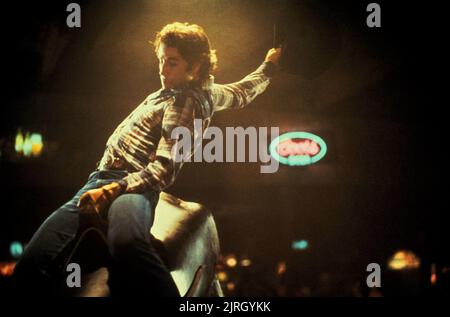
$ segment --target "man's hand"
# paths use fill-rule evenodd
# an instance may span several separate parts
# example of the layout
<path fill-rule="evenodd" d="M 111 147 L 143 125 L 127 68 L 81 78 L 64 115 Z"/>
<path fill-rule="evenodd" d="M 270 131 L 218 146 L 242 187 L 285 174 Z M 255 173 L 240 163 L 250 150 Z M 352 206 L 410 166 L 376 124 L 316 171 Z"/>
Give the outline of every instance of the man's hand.
<path fill-rule="evenodd" d="M 281 55 L 282 49 L 280 48 L 271 48 L 266 55 L 265 60 L 265 62 L 271 62 L 278 66 Z"/>
<path fill-rule="evenodd" d="M 117 182 L 113 182 L 109 184 L 96 189 L 93 189 L 86 192 L 80 197 L 77 207 L 81 208 L 85 212 L 89 212 L 89 210 L 94 210 L 98 215 L 110 204 L 122 193 L 123 189 L 121 185 Z"/>

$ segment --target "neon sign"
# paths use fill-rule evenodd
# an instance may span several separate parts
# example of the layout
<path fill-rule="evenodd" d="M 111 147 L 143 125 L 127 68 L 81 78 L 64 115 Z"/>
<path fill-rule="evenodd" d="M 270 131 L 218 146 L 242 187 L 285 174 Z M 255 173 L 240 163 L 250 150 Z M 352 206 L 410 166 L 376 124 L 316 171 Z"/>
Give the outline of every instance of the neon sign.
<path fill-rule="evenodd" d="M 324 157 L 327 151 L 327 146 L 323 139 L 318 136 L 311 133 L 303 132 L 289 132 L 276 137 L 271 143 L 269 149 L 271 156 L 278 161 L 283 164 L 291 166 L 303 166 L 313 164 L 315 163 Z"/>

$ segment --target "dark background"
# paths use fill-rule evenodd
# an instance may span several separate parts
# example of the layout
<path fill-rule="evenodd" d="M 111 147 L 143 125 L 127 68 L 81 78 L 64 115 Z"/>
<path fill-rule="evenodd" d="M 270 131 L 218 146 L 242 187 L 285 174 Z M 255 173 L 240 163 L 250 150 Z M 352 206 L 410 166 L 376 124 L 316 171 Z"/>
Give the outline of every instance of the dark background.
<path fill-rule="evenodd" d="M 266 92 L 245 109 L 216 113 L 211 124 L 220 127 L 279 126 L 281 131 L 307 131 L 320 135 L 329 145 L 327 156 L 317 164 L 306 167 L 281 166 L 276 174 L 259 174 L 259 163 L 186 163 L 175 184 L 167 191 L 183 199 L 201 203 L 213 211 L 219 232 L 222 252 L 251 256 L 259 281 L 274 273 L 277 261 L 286 260 L 295 280 L 303 281 L 326 272 L 336 280 L 365 281 L 367 263 L 376 262 L 385 267 L 387 259 L 398 249 L 410 249 L 422 259 L 422 289 L 427 289 L 431 262 L 448 266 L 449 239 L 444 222 L 446 190 L 443 185 L 446 173 L 443 104 L 437 94 L 445 91 L 439 44 L 443 39 L 434 17 L 440 8 L 433 4 L 418 7 L 407 2 L 377 1 L 381 6 L 382 28 L 367 28 L 366 23 L 368 1 L 161 1 L 78 1 L 82 10 L 82 27 L 71 29 L 65 25 L 67 1 L 33 3 L 9 5 L 2 18 L 3 92 L 0 131 L 2 155 L 0 159 L 1 191 L 0 260 L 8 260 L 10 240 L 28 241 L 41 222 L 55 209 L 71 198 L 84 183 L 103 153 L 105 142 L 115 128 L 146 96 L 160 87 L 156 59 L 149 42 L 163 25 L 176 21 L 195 23 L 204 27 L 219 57 L 219 67 L 215 74 L 217 83 L 237 81 L 258 66 L 273 43 L 273 25 L 288 12 L 302 18 L 285 23 L 288 37 L 297 39 L 298 62 L 306 68 L 298 74 L 280 72 Z M 34 159 L 17 158 L 11 151 L 17 128 L 43 133 L 44 155 Z M 291 251 L 291 240 L 306 239 L 311 243 L 308 252 L 298 254 Z M 340 288 L 335 294 L 345 294 Z"/>

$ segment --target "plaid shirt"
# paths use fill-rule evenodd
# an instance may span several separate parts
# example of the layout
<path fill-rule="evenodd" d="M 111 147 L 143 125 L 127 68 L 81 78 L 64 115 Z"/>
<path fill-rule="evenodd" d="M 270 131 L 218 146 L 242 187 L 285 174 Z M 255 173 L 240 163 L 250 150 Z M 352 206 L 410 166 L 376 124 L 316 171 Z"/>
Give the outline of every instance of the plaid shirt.
<path fill-rule="evenodd" d="M 226 109 L 243 108 L 266 89 L 274 72 L 274 64 L 265 62 L 256 70 L 238 82 L 224 85 L 215 84 L 213 75 L 200 87 L 176 90 L 176 89 L 165 90 L 161 89 L 147 97 L 115 130 L 108 140 L 103 157 L 98 163 L 98 169 L 124 169 L 130 172 L 121 182 L 126 188 L 125 193 L 140 193 L 149 189 L 161 191 L 172 184 L 181 168 L 183 163 L 173 160 L 171 154 L 172 148 L 177 140 L 171 139 L 171 133 L 173 129 L 179 126 L 187 127 L 191 132 L 192 140 L 194 135 L 194 119 L 201 118 L 203 123 L 203 132 L 207 128 L 214 112 Z"/>

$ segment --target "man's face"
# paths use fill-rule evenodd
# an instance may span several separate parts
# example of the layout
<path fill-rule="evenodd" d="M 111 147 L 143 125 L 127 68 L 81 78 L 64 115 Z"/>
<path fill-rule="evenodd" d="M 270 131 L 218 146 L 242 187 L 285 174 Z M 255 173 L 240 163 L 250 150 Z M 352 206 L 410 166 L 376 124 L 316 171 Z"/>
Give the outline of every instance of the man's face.
<path fill-rule="evenodd" d="M 159 71 L 162 87 L 165 89 L 169 89 L 176 88 L 182 85 L 188 81 L 189 74 L 188 72 L 189 66 L 187 62 L 179 53 L 177 48 L 166 46 L 165 44 L 161 43 L 157 52 L 157 56 L 159 60 Z"/>

